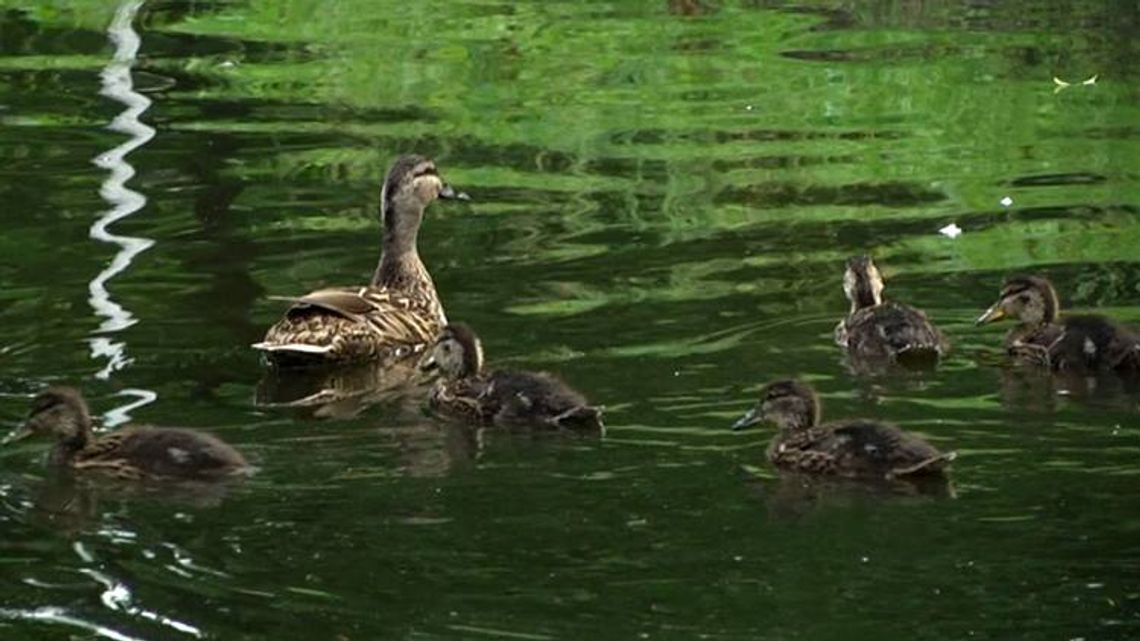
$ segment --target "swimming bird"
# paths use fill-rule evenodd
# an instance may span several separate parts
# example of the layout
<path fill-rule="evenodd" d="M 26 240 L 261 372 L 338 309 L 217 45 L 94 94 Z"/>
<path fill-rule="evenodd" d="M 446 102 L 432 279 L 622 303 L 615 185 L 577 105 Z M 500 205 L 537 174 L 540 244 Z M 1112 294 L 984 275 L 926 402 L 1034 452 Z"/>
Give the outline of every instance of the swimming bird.
<path fill-rule="evenodd" d="M 98 437 L 94 435 L 88 405 L 78 390 L 68 387 L 53 387 L 37 395 L 33 400 L 28 420 L 2 441 L 6 444 L 34 436 L 45 436 L 57 440 L 50 458 L 52 463 L 81 471 L 97 471 L 125 479 L 215 479 L 247 474 L 253 469 L 238 451 L 215 436 L 190 429 L 146 427 L 126 427 Z"/>
<path fill-rule="evenodd" d="M 364 286 L 321 289 L 297 298 L 287 299 L 293 303 L 282 319 L 270 327 L 262 341 L 253 345 L 277 365 L 306 365 L 332 362 L 373 361 L 395 362 L 420 352 L 431 342 L 446 323 L 444 311 L 433 281 L 418 254 L 417 239 L 425 209 L 437 199 L 468 199 L 467 195 L 456 191 L 441 179 L 433 162 L 420 155 L 404 155 L 394 162 L 384 182 L 381 197 L 383 228 L 381 259 L 370 283 Z"/>
<path fill-rule="evenodd" d="M 1017 360 L 1047 367 L 1053 370 L 1080 373 L 1108 371 L 1131 375 L 1140 374 L 1140 339 L 1110 319 L 1100 315 L 1061 315 L 1059 299 L 1051 281 L 1039 276 L 1019 276 L 1008 279 L 1001 288 L 998 300 L 976 320 L 977 326 L 1013 317 L 1019 322 L 1006 335 L 1005 346 L 1008 353 Z"/>
<path fill-rule="evenodd" d="M 851 304 L 849 314 L 837 324 L 834 334 L 836 343 L 845 348 L 853 360 L 873 363 L 929 364 L 935 362 L 949 350 L 949 343 L 923 312 L 909 305 L 883 299 L 884 285 L 882 275 L 870 257 L 859 256 L 848 259 L 844 279 L 844 291 Z"/>
<path fill-rule="evenodd" d="M 740 430 L 764 421 L 772 422 L 780 429 L 767 448 L 767 458 L 776 467 L 804 473 L 892 480 L 903 477 L 940 474 L 956 456 L 955 452 L 943 453 L 922 439 L 888 423 L 859 419 L 820 424 L 821 404 L 815 392 L 809 385 L 797 380 L 781 380 L 767 385 L 761 393 L 760 401 L 733 425 L 733 430 Z"/>
<path fill-rule="evenodd" d="M 511 371 L 485 371 L 481 341 L 469 327 L 458 322 L 446 327 L 421 363 L 422 371 L 440 370 L 442 377 L 431 391 L 430 404 L 434 409 L 479 425 L 520 426 L 538 426 L 592 430 L 603 430 L 602 408 L 589 404 L 585 397 L 551 374 L 543 372 Z"/>

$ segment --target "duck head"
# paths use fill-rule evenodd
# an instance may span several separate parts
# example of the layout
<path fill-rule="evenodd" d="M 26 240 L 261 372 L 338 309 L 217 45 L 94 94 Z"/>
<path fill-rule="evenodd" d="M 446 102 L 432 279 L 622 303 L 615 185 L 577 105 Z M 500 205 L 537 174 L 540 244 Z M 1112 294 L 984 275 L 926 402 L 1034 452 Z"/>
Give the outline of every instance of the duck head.
<path fill-rule="evenodd" d="M 453 323 L 444 328 L 420 365 L 421 371 L 439 370 L 446 379 L 452 380 L 465 378 L 477 375 L 483 370 L 483 352 L 481 342 L 471 328 L 461 323 Z"/>
<path fill-rule="evenodd" d="M 6 444 L 34 436 L 47 436 L 65 444 L 80 448 L 86 443 L 91 431 L 91 421 L 87 405 L 81 394 L 75 389 L 67 387 L 54 387 L 40 393 L 33 399 L 29 416 L 25 423 L 6 437 L 2 443 Z"/>
<path fill-rule="evenodd" d="M 1021 323 L 1034 325 L 1053 322 L 1057 317 L 1059 310 L 1059 303 L 1057 295 L 1052 285 L 1047 279 L 1036 276 L 1021 276 L 1008 279 L 1001 289 L 998 300 L 976 320 L 976 325 L 986 324 L 1010 317 L 1018 319 Z"/>
<path fill-rule="evenodd" d="M 437 199 L 448 199 L 469 200 L 467 193 L 457 192 L 441 178 L 433 161 L 421 155 L 405 155 L 398 158 L 389 169 L 382 188 L 381 201 L 381 212 L 386 233 L 396 239 L 414 235 L 422 219 L 423 211 Z"/>
<path fill-rule="evenodd" d="M 760 401 L 732 425 L 733 430 L 742 430 L 762 422 L 770 422 L 776 424 L 781 430 L 792 430 L 809 428 L 819 423 L 821 409 L 817 395 L 810 386 L 797 380 L 783 380 L 768 384 L 761 392 Z"/>
<path fill-rule="evenodd" d="M 882 303 L 882 294 L 884 287 L 882 275 L 872 260 L 869 256 L 858 256 L 848 259 L 844 279 L 844 291 L 851 304 L 852 313 L 863 308 L 876 306 Z"/>

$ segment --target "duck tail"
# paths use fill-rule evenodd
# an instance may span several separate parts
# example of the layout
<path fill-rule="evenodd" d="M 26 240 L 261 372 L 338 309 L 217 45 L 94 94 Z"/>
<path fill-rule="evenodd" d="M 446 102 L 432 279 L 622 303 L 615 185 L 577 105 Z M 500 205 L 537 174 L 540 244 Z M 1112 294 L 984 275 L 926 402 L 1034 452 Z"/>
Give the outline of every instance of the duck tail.
<path fill-rule="evenodd" d="M 572 408 L 551 419 L 555 426 L 581 430 L 604 430 L 604 425 L 602 418 L 604 408 L 600 406 L 583 405 Z"/>
<path fill-rule="evenodd" d="M 952 451 L 928 458 L 910 466 L 901 468 L 897 468 L 888 472 L 887 478 L 890 479 L 919 474 L 927 474 L 940 472 L 952 461 L 957 457 L 957 451 Z"/>

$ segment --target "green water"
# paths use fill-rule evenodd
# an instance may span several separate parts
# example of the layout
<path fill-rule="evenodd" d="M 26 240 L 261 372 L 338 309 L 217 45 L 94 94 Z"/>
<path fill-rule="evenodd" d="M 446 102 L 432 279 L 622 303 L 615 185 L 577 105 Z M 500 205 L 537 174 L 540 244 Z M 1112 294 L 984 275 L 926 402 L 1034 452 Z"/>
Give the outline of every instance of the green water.
<path fill-rule="evenodd" d="M 1136 3 L 784 3 L 705 0 L 639 2 L 270 0 L 129 3 L 0 0 L 0 418 L 5 429 L 23 418 L 29 396 L 49 383 L 79 384 L 105 419 L 210 428 L 245 451 L 261 471 L 244 485 L 172 493 L 70 481 L 44 469 L 42 446 L 0 450 L 0 639 L 996 639 L 1133 639 L 1140 635 L 1140 438 L 1136 398 L 1108 380 L 1092 390 L 1000 368 L 1001 328 L 971 326 L 1009 273 L 1047 273 L 1070 308 L 1097 308 L 1140 325 L 1139 14 Z M 451 318 L 477 327 L 493 364 L 556 370 L 609 411 L 604 439 L 472 432 L 427 418 L 416 399 L 391 400 L 326 417 L 254 404 L 264 372 L 249 346 L 282 311 L 269 297 L 365 281 L 378 259 L 377 186 L 389 162 L 401 152 L 427 153 L 472 202 L 432 206 L 419 243 Z M 735 434 L 726 429 L 766 380 L 796 373 L 820 388 L 828 417 L 878 416 L 960 452 L 950 490 L 923 494 L 781 480 L 762 460 L 768 430 Z M 885 270 L 890 296 L 925 308 L 956 346 L 938 372 L 916 377 L 854 378 L 830 338 L 846 307 L 841 288 L 843 258 L 870 251 Z M 134 98 L 99 93 L 129 67 L 143 127 L 107 128 Z M 116 58 L 111 31 L 138 33 L 138 56 Z M 952 239 L 937 231 L 953 222 L 964 232 Z M 103 236 L 92 224 L 120 217 Z M 1056 92 L 1053 75 L 1074 84 Z"/>

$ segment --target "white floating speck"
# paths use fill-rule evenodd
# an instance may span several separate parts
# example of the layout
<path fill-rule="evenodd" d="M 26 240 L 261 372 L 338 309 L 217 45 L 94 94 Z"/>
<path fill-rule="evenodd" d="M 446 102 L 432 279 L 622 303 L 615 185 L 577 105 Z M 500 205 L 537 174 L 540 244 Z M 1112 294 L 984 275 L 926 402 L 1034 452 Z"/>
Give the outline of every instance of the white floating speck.
<path fill-rule="evenodd" d="M 961 235 L 963 230 L 955 223 L 951 223 L 938 230 L 939 233 L 949 238 L 955 238 L 960 235 Z"/>
<path fill-rule="evenodd" d="M 1006 207 L 1010 207 L 1013 203 L 1013 199 L 1009 196 L 1004 196 L 999 202 L 1002 206 Z"/>
<path fill-rule="evenodd" d="M 747 105 L 745 108 L 746 111 L 752 111 L 753 109 L 753 105 Z"/>

